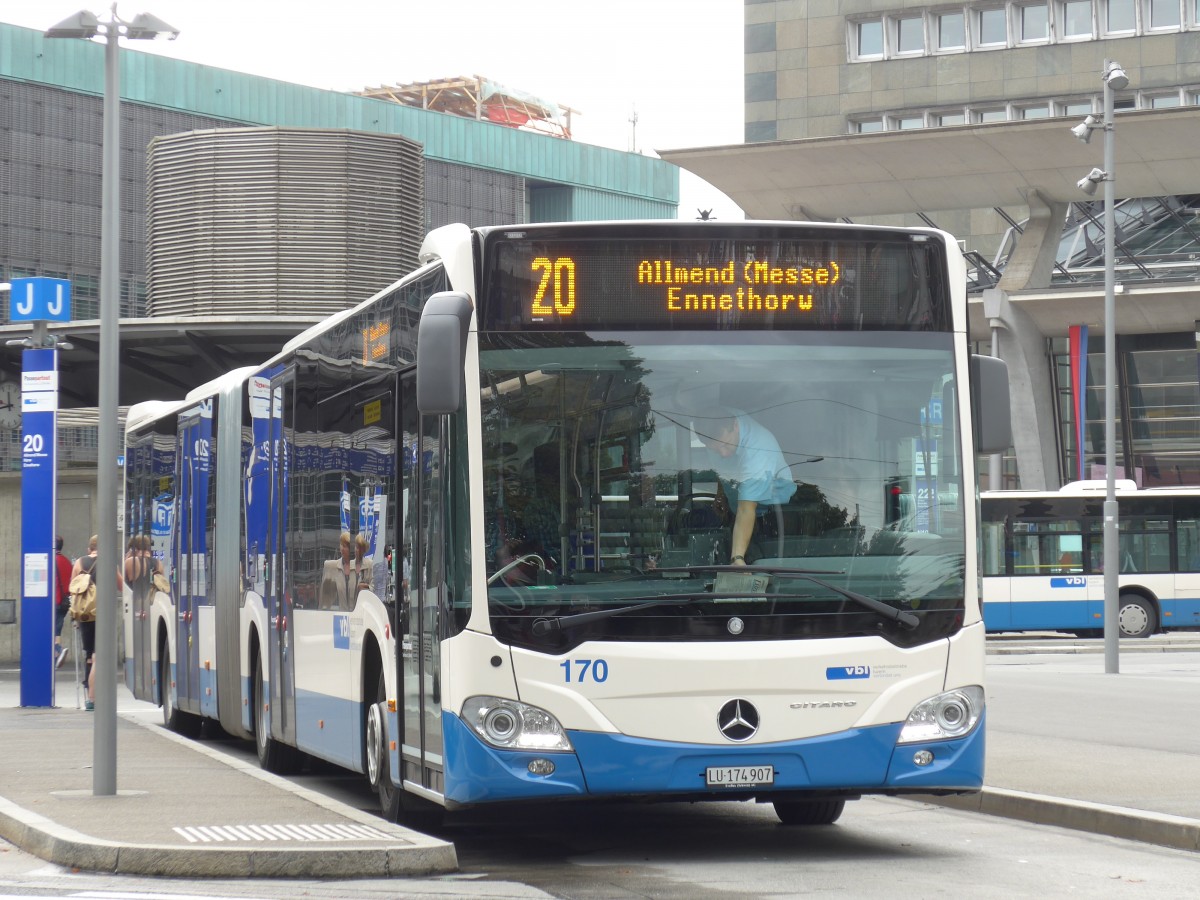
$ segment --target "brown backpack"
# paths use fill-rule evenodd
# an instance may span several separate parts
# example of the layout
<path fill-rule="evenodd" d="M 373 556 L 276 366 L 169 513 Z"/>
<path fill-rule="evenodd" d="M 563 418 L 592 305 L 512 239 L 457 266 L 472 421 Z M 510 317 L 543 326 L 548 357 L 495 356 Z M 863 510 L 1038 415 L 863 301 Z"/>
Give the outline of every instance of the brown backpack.
<path fill-rule="evenodd" d="M 90 622 L 96 619 L 96 610 L 95 558 L 90 558 L 91 564 L 86 571 L 82 571 L 72 578 L 69 586 L 70 604 L 69 612 L 72 618 L 78 622 Z"/>

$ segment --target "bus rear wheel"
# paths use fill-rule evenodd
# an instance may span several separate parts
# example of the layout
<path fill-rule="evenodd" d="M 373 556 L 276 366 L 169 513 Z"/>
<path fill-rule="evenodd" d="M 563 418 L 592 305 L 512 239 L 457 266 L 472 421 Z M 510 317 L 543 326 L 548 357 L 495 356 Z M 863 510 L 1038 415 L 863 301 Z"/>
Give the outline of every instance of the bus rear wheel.
<path fill-rule="evenodd" d="M 813 800 L 811 801 L 774 801 L 773 804 L 776 814 L 784 826 L 803 826 L 830 825 L 837 821 L 844 810 L 846 800 Z"/>
<path fill-rule="evenodd" d="M 270 735 L 270 724 L 268 719 L 265 692 L 265 684 L 259 659 L 256 657 L 253 662 L 255 674 L 252 688 L 253 722 L 256 750 L 260 765 L 263 769 L 278 774 L 288 774 L 297 770 L 303 757 L 298 750 L 273 739 Z"/>
<path fill-rule="evenodd" d="M 1119 596 L 1118 626 L 1121 637 L 1140 638 L 1148 637 L 1157 631 L 1157 615 L 1152 605 L 1143 598 L 1132 594 L 1127 594 Z"/>
<path fill-rule="evenodd" d="M 187 737 L 196 737 L 200 734 L 202 721 L 199 717 L 179 710 L 171 683 L 171 661 L 169 645 L 164 642 L 159 661 L 159 680 L 162 703 L 163 721 L 166 728 Z"/>

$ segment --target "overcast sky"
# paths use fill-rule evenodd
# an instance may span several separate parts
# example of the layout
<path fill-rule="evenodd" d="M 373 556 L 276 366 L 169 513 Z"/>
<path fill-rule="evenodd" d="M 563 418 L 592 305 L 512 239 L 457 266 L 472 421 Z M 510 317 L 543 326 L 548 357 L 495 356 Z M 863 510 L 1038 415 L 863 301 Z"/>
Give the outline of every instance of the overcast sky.
<path fill-rule="evenodd" d="M 124 42 L 125 46 L 209 65 L 329 89 L 348 91 L 365 87 L 477 75 L 578 111 L 571 121 L 575 140 L 652 155 L 659 150 L 741 143 L 743 130 L 743 0 L 604 0 L 598 4 L 568 0 L 272 0 L 147 0 L 118 3 L 117 12 L 124 20 L 148 11 L 182 32 L 176 41 Z M 0 0 L 0 21 L 43 30 L 84 8 L 106 18 L 109 4 L 75 0 Z M 721 192 L 682 171 L 680 217 L 694 219 L 696 207 L 712 209 L 718 218 L 742 218 L 741 210 Z M 629 122 L 636 109 L 636 128 Z"/>

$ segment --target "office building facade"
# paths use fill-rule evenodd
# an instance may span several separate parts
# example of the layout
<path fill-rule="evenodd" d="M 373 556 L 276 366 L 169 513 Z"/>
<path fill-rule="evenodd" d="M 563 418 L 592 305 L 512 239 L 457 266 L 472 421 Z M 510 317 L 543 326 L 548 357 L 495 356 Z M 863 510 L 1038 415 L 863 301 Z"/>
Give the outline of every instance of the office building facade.
<path fill-rule="evenodd" d="M 1129 87 L 1115 92 L 1116 176 L 1118 435 L 1118 472 L 1145 485 L 1200 483 L 1200 407 L 1195 319 L 1200 317 L 1200 196 L 1200 173 L 1189 181 L 1187 166 L 1200 158 L 1200 2 L 1193 0 L 989 0 L 948 5 L 908 0 L 745 0 L 745 150 L 767 152 L 768 145 L 798 170 L 824 163 L 831 152 L 872 165 L 889 165 L 883 147 L 921 146 L 926 167 L 896 159 L 889 175 L 898 180 L 975 175 L 962 200 L 914 187 L 911 205 L 862 202 L 848 173 L 844 202 L 833 193 L 797 187 L 786 211 L 794 217 L 943 227 L 963 240 L 972 261 L 972 332 L 983 352 L 991 352 L 992 335 L 1014 373 L 1015 448 L 1004 460 L 1003 487 L 1051 488 L 1081 477 L 1104 477 L 1103 205 L 1074 188 L 1074 181 L 1100 162 L 1100 138 L 1083 147 L 1068 132 L 1088 115 L 1103 117 L 1103 62 L 1117 59 L 1129 75 Z M 1130 190 L 1153 191 L 1155 180 L 1134 178 L 1130 160 L 1187 141 L 1169 160 L 1184 175 L 1170 182 L 1175 193 L 1139 197 Z M 1072 325 L 1090 325 L 1083 429 L 1076 428 L 1068 335 Z M 1078 156 L 1078 172 L 1057 161 L 1058 173 L 1023 183 L 1020 198 L 1000 188 L 1008 166 L 1032 170 L 1060 153 Z M 694 169 L 757 215 L 749 183 L 730 169 L 727 180 L 699 165 Z"/>

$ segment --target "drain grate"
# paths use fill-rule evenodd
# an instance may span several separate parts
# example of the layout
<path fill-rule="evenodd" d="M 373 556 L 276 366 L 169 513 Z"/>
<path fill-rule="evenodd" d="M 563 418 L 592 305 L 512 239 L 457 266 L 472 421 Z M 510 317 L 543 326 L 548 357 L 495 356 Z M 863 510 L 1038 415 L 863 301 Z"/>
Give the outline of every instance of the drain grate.
<path fill-rule="evenodd" d="M 396 841 L 395 836 L 366 825 L 348 824 L 274 824 L 270 825 L 227 825 L 174 827 L 174 831 L 190 843 L 303 841 L 308 842 L 366 841 Z"/>

